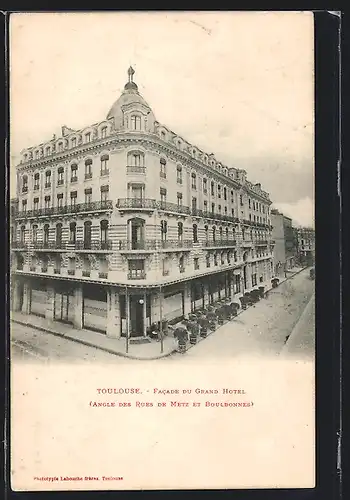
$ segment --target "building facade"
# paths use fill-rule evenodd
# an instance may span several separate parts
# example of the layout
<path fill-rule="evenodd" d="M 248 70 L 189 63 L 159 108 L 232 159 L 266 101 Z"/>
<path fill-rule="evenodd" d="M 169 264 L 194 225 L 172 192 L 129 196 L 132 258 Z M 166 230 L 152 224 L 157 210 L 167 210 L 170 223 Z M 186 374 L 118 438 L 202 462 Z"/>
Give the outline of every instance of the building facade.
<path fill-rule="evenodd" d="M 272 237 L 275 243 L 273 255 L 274 259 L 274 267 L 276 275 L 281 275 L 296 265 L 297 251 L 297 241 L 292 223 L 292 219 L 279 212 L 277 209 L 271 209 Z"/>
<path fill-rule="evenodd" d="M 113 105 L 105 119 L 82 130 L 72 130 L 64 125 L 61 136 L 22 151 L 22 161 L 17 167 L 17 191 L 18 205 L 13 216 L 15 228 L 12 235 L 13 310 L 44 316 L 49 319 L 71 323 L 77 328 L 92 329 L 112 337 L 146 335 L 147 326 L 160 319 L 174 320 L 219 298 L 232 297 L 270 280 L 273 274 L 270 205 L 269 195 L 257 184 L 249 182 L 245 171 L 223 165 L 211 154 L 205 153 L 157 121 L 151 108 L 140 94 L 133 78 L 134 71 L 129 67 L 128 80 L 120 97 Z"/>
<path fill-rule="evenodd" d="M 315 230 L 312 228 L 303 227 L 296 229 L 296 234 L 299 260 L 302 265 L 313 265 L 315 260 Z"/>

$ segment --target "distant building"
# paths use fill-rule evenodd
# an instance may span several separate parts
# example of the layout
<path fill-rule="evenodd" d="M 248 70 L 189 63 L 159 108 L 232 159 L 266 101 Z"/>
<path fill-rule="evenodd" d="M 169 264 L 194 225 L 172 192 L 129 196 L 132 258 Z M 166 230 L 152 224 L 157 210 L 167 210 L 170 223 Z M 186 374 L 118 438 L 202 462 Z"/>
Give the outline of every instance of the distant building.
<path fill-rule="evenodd" d="M 292 226 L 292 219 L 279 212 L 277 209 L 272 209 L 271 211 L 272 237 L 275 242 L 274 249 L 274 267 L 276 275 L 283 274 L 285 271 L 294 267 L 296 263 L 297 249 L 297 243 L 293 227 Z"/>
<path fill-rule="evenodd" d="M 302 265 L 313 265 L 315 257 L 315 229 L 307 227 L 299 228 L 295 230 L 297 242 L 298 253 L 298 257 Z"/>

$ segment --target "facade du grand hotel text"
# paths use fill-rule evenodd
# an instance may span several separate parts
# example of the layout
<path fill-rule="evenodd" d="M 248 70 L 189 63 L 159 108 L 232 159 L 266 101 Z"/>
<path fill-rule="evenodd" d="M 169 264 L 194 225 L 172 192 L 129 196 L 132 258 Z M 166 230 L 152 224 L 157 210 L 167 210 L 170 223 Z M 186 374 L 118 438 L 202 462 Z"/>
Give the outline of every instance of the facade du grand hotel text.
<path fill-rule="evenodd" d="M 61 136 L 22 151 L 22 159 L 17 168 L 17 196 L 11 203 L 11 308 L 15 310 L 73 324 L 75 328 L 91 329 L 112 337 L 145 335 L 147 326 L 161 318 L 171 320 L 179 318 L 220 298 L 229 297 L 233 300 L 254 287 L 270 281 L 273 269 L 269 195 L 258 185 L 248 181 L 246 171 L 223 165 L 211 154 L 202 151 L 157 121 L 152 110 L 140 94 L 134 79 L 134 69 L 128 68 L 128 80 L 121 95 L 102 121 L 78 131 L 63 127 Z"/>

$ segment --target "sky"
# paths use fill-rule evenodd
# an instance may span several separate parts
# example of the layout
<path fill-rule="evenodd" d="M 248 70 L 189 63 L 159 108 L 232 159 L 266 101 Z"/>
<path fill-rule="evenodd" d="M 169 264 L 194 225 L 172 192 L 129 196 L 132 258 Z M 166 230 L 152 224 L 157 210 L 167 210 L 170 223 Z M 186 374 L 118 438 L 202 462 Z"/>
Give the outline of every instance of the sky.
<path fill-rule="evenodd" d="M 158 121 L 228 166 L 246 169 L 249 181 L 261 183 L 263 189 L 269 192 L 274 206 L 293 219 L 294 225 L 314 225 L 314 151 L 313 18 L 311 12 L 105 12 L 101 13 L 12 13 L 10 25 L 10 151 L 11 158 L 10 195 L 15 196 L 15 165 L 19 163 L 21 150 L 51 139 L 54 133 L 58 136 L 63 125 L 78 129 L 104 119 L 113 103 L 119 96 L 127 80 L 127 69 L 131 63 L 135 71 L 134 79 L 141 93 L 153 110 Z"/>

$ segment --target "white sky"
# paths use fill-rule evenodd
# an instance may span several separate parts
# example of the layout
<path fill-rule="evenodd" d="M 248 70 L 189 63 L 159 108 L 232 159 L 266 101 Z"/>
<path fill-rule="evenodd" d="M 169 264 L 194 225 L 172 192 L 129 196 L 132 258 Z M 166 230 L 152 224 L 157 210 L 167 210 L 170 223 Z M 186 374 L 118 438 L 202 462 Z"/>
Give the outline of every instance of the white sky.
<path fill-rule="evenodd" d="M 64 13 L 17 14 L 11 15 L 11 88 L 11 157 L 14 166 L 22 149 L 51 139 L 54 133 L 59 134 L 62 124 L 74 128 L 81 128 L 105 118 L 112 104 L 119 96 L 127 79 L 127 68 L 131 63 L 135 70 L 134 80 L 159 121 L 229 166 L 245 168 L 251 182 L 261 182 L 262 188 L 268 191 L 275 206 L 293 218 L 294 224 L 313 225 L 313 18 L 311 12 L 204 12 L 110 13 Z M 15 194 L 13 168 L 10 185 L 11 196 Z"/>

